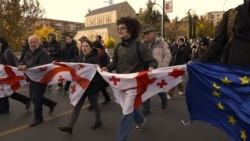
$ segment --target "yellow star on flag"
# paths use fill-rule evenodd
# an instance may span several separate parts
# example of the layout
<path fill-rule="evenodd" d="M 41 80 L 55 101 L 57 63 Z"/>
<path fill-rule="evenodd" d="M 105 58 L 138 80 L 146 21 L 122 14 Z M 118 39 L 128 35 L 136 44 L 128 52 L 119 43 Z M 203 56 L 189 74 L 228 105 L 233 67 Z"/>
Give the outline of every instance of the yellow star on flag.
<path fill-rule="evenodd" d="M 244 85 L 245 84 L 249 84 L 250 80 L 250 78 L 246 76 L 238 78 L 241 80 L 241 84 Z"/>
<path fill-rule="evenodd" d="M 245 130 L 242 130 L 240 131 L 241 133 L 240 139 L 241 138 L 244 140 L 242 141 L 246 141 L 247 137 L 246 132 L 245 134 Z"/>
<path fill-rule="evenodd" d="M 224 107 L 220 101 L 217 105 L 218 108 L 222 110 L 224 110 Z"/>
<path fill-rule="evenodd" d="M 212 86 L 214 89 L 220 89 L 220 87 L 214 82 Z"/>
<path fill-rule="evenodd" d="M 229 123 L 232 123 L 232 125 L 235 125 L 236 121 L 234 117 L 231 115 L 229 117 L 228 115 L 229 121 Z"/>
<path fill-rule="evenodd" d="M 228 84 L 229 85 L 232 81 L 228 79 L 227 75 L 226 77 L 225 77 L 222 79 L 221 80 L 223 84 Z"/>
<path fill-rule="evenodd" d="M 213 93 L 213 95 L 218 97 L 219 98 L 220 97 L 220 93 L 216 90 L 214 90 Z"/>

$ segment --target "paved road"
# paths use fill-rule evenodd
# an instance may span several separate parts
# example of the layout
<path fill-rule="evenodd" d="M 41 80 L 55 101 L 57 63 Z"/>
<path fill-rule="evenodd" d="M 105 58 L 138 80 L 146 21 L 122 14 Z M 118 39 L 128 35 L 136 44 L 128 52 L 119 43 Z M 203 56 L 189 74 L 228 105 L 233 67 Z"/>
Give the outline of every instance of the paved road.
<path fill-rule="evenodd" d="M 45 96 L 58 102 L 58 104 L 52 116 L 48 116 L 48 108 L 44 106 L 44 114 L 45 122 L 38 126 L 30 128 L 28 125 L 33 119 L 33 104 L 27 112 L 23 105 L 15 101 L 10 99 L 10 114 L 6 115 L 0 115 L 0 141 L 70 141 L 116 141 L 117 128 L 121 117 L 121 110 L 118 104 L 113 101 L 106 105 L 100 105 L 102 117 L 103 126 L 96 130 L 91 130 L 91 127 L 94 122 L 94 112 L 87 112 L 88 100 L 82 110 L 72 135 L 61 132 L 57 129 L 60 126 L 66 125 L 68 123 L 72 109 L 72 107 L 69 103 L 69 98 L 58 91 L 48 89 Z M 153 97 L 151 101 L 152 111 L 151 115 L 147 116 L 147 121 L 143 130 L 141 131 L 137 131 L 131 130 L 129 141 L 230 141 L 227 135 L 219 129 L 202 122 L 194 121 L 191 125 L 185 126 L 181 123 L 181 120 L 188 121 L 189 117 L 185 101 L 185 96 L 181 96 L 175 95 L 174 99 L 169 101 L 167 109 L 163 110 L 160 107 L 160 100 L 158 96 Z M 19 90 L 22 94 L 28 95 L 27 86 L 26 86 Z M 100 95 L 100 104 L 104 98 Z"/>

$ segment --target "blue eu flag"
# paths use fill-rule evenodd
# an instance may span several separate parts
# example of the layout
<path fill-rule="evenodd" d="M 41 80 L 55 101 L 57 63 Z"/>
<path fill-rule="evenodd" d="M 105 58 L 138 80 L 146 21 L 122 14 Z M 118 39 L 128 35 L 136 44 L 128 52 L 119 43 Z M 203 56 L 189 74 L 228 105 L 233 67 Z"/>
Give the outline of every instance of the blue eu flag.
<path fill-rule="evenodd" d="M 210 124 L 218 127 L 224 131 L 235 141 L 250 141 L 250 68 L 244 68 L 236 66 L 229 66 L 218 64 L 213 64 L 197 62 L 193 62 L 187 65 L 188 77 L 186 88 L 186 100 L 190 116 L 191 121 L 198 120 L 206 122 Z"/>

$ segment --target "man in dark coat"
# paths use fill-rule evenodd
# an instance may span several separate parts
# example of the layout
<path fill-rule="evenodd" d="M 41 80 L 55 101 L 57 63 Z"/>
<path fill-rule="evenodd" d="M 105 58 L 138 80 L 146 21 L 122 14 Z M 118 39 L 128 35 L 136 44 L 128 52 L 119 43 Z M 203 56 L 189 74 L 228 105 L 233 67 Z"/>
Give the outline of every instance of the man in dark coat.
<path fill-rule="evenodd" d="M 200 60 L 200 61 L 207 62 L 219 62 L 225 64 L 235 65 L 246 66 L 250 66 L 250 54 L 249 56 L 250 50 L 250 9 L 249 2 L 248 0 L 244 0 L 244 4 L 237 6 L 236 9 L 231 9 L 224 13 L 223 18 L 216 32 L 215 37 L 210 46 Z M 228 15 L 233 11 L 231 10 L 235 10 L 237 11 L 234 21 L 229 21 L 234 19 Z M 228 29 L 230 22 L 232 22 L 235 24 L 228 31 Z"/>
<path fill-rule="evenodd" d="M 29 80 L 29 88 L 30 96 L 34 105 L 34 114 L 35 114 L 33 122 L 28 126 L 33 127 L 43 122 L 42 109 L 43 104 L 49 107 L 49 115 L 52 114 L 57 103 L 51 100 L 44 97 L 45 89 L 46 91 L 47 84 L 41 83 L 36 82 L 32 80 Z M 43 48 L 39 46 L 40 44 L 40 38 L 36 36 L 30 36 L 28 39 L 30 49 L 27 51 L 23 60 L 18 67 L 18 70 L 23 71 L 29 68 L 46 64 L 50 63 L 50 59 L 48 53 L 42 49 Z"/>

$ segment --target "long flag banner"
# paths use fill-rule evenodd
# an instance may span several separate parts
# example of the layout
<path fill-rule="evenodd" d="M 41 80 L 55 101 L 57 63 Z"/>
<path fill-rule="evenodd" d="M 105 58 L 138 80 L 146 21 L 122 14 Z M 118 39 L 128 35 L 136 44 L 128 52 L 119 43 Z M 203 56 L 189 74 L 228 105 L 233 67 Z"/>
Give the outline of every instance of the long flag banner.
<path fill-rule="evenodd" d="M 186 65 L 180 65 L 178 66 L 168 67 L 156 69 L 151 72 L 145 71 L 136 73 L 126 74 L 118 74 L 101 71 L 97 68 L 98 71 L 104 79 L 104 80 L 108 82 L 113 91 L 114 96 L 117 103 L 121 106 L 122 110 L 125 115 L 129 114 L 139 107 L 144 101 L 160 92 L 164 92 L 167 91 L 183 81 L 183 76 L 185 75 L 186 69 Z"/>
<path fill-rule="evenodd" d="M 196 62 L 187 65 L 188 75 L 188 79 L 186 87 L 186 100 L 190 116 L 191 121 L 196 120 L 204 121 L 221 129 L 231 137 L 235 141 L 250 141 L 250 68 L 244 68 L 236 66 L 228 66 L 216 64 L 212 64 Z"/>
<path fill-rule="evenodd" d="M 66 81 L 71 81 L 70 89 L 69 90 L 70 94 L 69 95 L 71 103 L 71 104 L 75 106 L 84 93 L 90 82 L 94 76 L 96 72 L 96 66 L 92 64 L 80 63 L 71 63 L 59 62 L 55 62 L 53 63 L 44 65 L 30 68 L 25 71 L 24 73 L 32 80 L 41 83 L 45 83 L 49 85 L 56 84 Z"/>
<path fill-rule="evenodd" d="M 0 65 L 0 98 L 4 97 L 9 96 L 15 91 L 19 89 L 22 86 L 26 84 L 27 84 L 27 82 L 24 75 L 22 71 L 18 71 L 17 68 L 5 65 Z"/>

